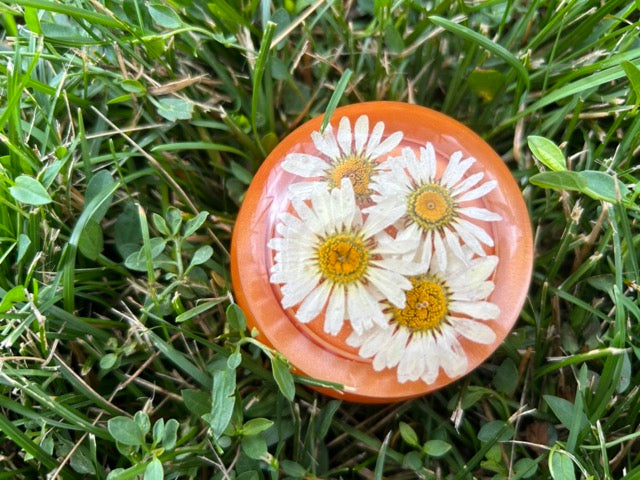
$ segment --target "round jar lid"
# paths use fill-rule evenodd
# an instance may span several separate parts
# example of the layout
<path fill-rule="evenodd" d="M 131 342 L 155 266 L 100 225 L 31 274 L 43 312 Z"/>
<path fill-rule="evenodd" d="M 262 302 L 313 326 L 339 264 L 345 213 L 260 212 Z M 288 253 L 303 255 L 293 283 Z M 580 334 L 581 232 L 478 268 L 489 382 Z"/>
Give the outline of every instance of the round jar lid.
<path fill-rule="evenodd" d="M 397 401 L 416 397 L 447 385 L 477 367 L 500 345 L 517 319 L 529 287 L 533 258 L 530 218 L 518 187 L 501 158 L 476 134 L 452 118 L 424 107 L 394 102 L 369 102 L 337 108 L 325 130 L 321 132 L 321 115 L 299 127 L 276 146 L 259 169 L 246 194 L 233 232 L 231 267 L 235 295 L 251 327 L 257 327 L 260 340 L 283 354 L 299 374 L 342 385 L 343 389 L 318 388 L 324 393 L 344 400 L 374 403 Z"/>

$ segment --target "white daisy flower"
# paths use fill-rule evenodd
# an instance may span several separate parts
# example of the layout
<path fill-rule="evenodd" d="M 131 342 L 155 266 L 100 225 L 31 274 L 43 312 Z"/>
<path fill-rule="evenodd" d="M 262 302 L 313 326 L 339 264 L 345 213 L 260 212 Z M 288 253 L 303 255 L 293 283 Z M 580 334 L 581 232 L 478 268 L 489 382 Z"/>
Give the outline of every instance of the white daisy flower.
<path fill-rule="evenodd" d="M 376 326 L 364 332 L 353 332 L 347 339 L 347 345 L 359 348 L 359 355 L 364 358 L 373 358 L 372 366 L 377 371 L 397 366 L 397 378 L 400 383 L 421 380 L 430 385 L 438 379 L 440 367 L 448 377 L 455 378 L 465 373 L 468 366 L 467 356 L 457 338 L 463 337 L 478 344 L 492 344 L 496 338 L 495 331 L 485 322 L 497 319 L 500 313 L 499 306 L 486 300 L 494 288 L 494 283 L 489 279 L 495 269 L 499 259 L 495 256 L 475 257 L 467 263 L 454 258 L 449 263 L 447 269 L 441 270 L 434 263 L 426 274 L 411 278 L 412 289 L 406 293 L 407 300 L 404 308 L 390 306 L 385 310 L 389 323 L 388 327 Z"/>
<path fill-rule="evenodd" d="M 474 161 L 472 157 L 462 160 L 462 152 L 457 152 L 452 155 L 441 177 L 436 179 L 436 160 L 434 148 L 430 142 L 424 147 L 420 147 L 420 159 L 411 148 L 404 148 L 399 158 L 389 158 L 380 167 L 385 170 L 374 177 L 370 188 L 376 192 L 371 196 L 376 204 L 366 209 L 366 213 L 386 216 L 388 224 L 399 222 L 403 234 L 421 239 L 416 254 L 416 261 L 429 265 L 434 254 L 442 269 L 447 267 L 447 250 L 462 260 L 466 259 L 461 247 L 461 242 L 478 255 L 485 255 L 483 244 L 490 247 L 494 245 L 493 238 L 474 221 L 497 221 L 503 219 L 500 215 L 484 208 L 463 205 L 484 196 L 497 186 L 495 179 L 478 185 L 485 175 L 481 172 L 464 177 Z"/>
<path fill-rule="evenodd" d="M 412 242 L 393 239 L 383 231 L 383 227 L 375 215 L 370 215 L 363 221 L 361 211 L 357 206 L 351 182 L 344 177 L 339 188 L 329 190 L 323 185 L 313 190 L 308 201 L 297 198 L 291 199 L 296 215 L 286 212 L 282 214 L 276 228 L 277 235 L 267 243 L 275 252 L 270 281 L 280 285 L 282 307 L 286 309 L 298 305 L 295 315 L 300 322 L 307 323 L 324 314 L 324 330 L 334 336 L 340 331 L 345 320 L 349 320 L 354 331 L 361 333 L 375 324 L 382 328 L 387 324 L 380 298 L 384 298 L 397 308 L 405 307 L 405 292 L 413 286 L 406 276 L 424 272 L 425 268 L 400 258 L 412 250 Z"/>
<path fill-rule="evenodd" d="M 330 124 L 322 133 L 315 131 L 310 135 L 318 154 L 302 153 L 289 153 L 281 164 L 283 169 L 298 176 L 311 179 L 323 179 L 307 182 L 299 182 L 291 185 L 290 190 L 293 194 L 308 198 L 309 194 L 319 183 L 330 189 L 340 186 L 342 178 L 349 178 L 352 182 L 355 194 L 359 197 L 368 197 L 370 180 L 379 167 L 377 159 L 395 149 L 403 138 L 402 132 L 395 132 L 383 139 L 384 135 L 384 122 L 378 122 L 369 133 L 369 118 L 363 114 L 356 121 L 352 130 L 349 118 L 341 117 L 336 136 Z"/>

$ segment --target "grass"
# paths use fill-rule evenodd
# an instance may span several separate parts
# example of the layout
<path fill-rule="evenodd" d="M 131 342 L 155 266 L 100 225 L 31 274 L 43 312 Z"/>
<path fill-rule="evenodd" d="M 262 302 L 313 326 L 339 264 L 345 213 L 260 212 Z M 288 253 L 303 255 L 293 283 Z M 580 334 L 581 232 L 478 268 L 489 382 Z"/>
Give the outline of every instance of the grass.
<path fill-rule="evenodd" d="M 621 0 L 451 1 L 257 1 L 172 2 L 19 0 L 0 4 L 0 260 L 0 479 L 159 478 L 513 478 L 640 478 L 639 258 L 637 163 L 640 140 L 640 4 Z M 305 379 L 291 376 L 283 359 L 248 336 L 241 311 L 230 302 L 229 243 L 235 215 L 251 177 L 278 140 L 307 119 L 343 104 L 376 99 L 408 101 L 438 109 L 471 126 L 498 151 L 521 186 L 535 230 L 536 262 L 531 289 L 517 326 L 499 350 L 471 375 L 430 396 L 386 407 L 342 404 L 304 388 Z M 533 158 L 527 137 L 544 137 L 560 147 L 548 158 Z"/>

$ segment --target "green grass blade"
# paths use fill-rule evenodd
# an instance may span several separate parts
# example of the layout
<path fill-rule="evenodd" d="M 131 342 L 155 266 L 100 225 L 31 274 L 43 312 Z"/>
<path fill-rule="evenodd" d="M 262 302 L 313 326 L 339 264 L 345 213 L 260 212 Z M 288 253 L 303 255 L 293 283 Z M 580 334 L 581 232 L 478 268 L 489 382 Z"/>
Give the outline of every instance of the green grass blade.
<path fill-rule="evenodd" d="M 528 73 L 521 61 L 504 47 L 492 41 L 480 33 L 476 32 L 465 26 L 451 21 L 442 17 L 432 15 L 428 18 L 435 24 L 466 40 L 472 42 L 481 46 L 490 52 L 501 58 L 513 68 L 524 83 L 528 90 L 530 87 L 530 81 Z"/>

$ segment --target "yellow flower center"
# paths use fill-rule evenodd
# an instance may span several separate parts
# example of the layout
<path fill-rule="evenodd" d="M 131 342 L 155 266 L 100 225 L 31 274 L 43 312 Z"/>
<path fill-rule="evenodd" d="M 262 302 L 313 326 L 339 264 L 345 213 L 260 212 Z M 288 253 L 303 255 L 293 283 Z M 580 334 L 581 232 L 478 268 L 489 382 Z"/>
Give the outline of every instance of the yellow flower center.
<path fill-rule="evenodd" d="M 413 277 L 411 281 L 413 288 L 406 293 L 406 305 L 403 309 L 392 307 L 393 319 L 399 324 L 413 331 L 426 331 L 436 328 L 445 318 L 448 306 L 448 300 L 446 291 L 444 286 L 437 282 L 436 278 L 429 276 Z"/>
<path fill-rule="evenodd" d="M 365 273 L 369 262 L 370 254 L 363 240 L 355 235 L 349 234 L 335 234 L 325 239 L 317 249 L 317 253 L 320 270 L 325 277 L 334 283 L 346 284 L 361 279 Z"/>
<path fill-rule="evenodd" d="M 343 178 L 349 178 L 353 186 L 354 193 L 358 196 L 365 196 L 369 194 L 369 183 L 374 170 L 372 163 L 365 157 L 355 154 L 351 154 L 340 160 L 333 168 L 330 173 L 329 180 L 329 184 L 330 188 L 339 187 Z"/>
<path fill-rule="evenodd" d="M 447 190 L 442 186 L 435 184 L 426 184 L 421 186 L 411 193 L 408 200 L 408 216 L 422 228 L 426 230 L 434 229 L 446 225 L 451 221 L 455 214 L 455 202 Z"/>

